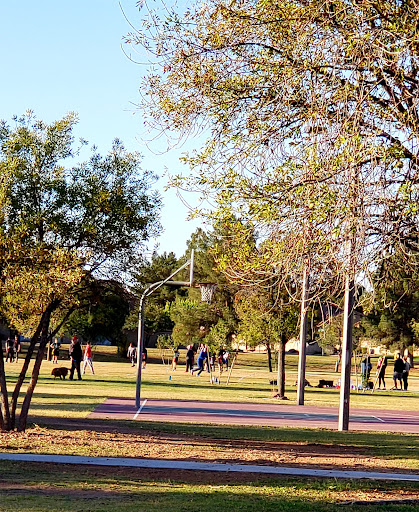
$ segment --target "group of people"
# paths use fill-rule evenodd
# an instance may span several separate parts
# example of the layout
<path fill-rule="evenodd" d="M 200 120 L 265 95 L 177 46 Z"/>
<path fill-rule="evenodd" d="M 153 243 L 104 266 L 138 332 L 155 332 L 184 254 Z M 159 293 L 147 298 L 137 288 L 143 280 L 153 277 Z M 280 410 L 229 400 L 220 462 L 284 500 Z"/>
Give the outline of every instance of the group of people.
<path fill-rule="evenodd" d="M 213 353 L 209 353 L 208 346 L 209 345 L 201 344 L 198 352 L 197 365 L 194 367 L 195 351 L 193 345 L 189 345 L 187 348 L 186 359 L 186 368 L 185 372 L 195 373 L 199 376 L 205 368 L 208 372 L 215 371 L 215 361 L 217 360 L 219 369 L 221 372 L 224 366 L 228 371 L 229 359 L 229 353 L 222 346 L 219 350 L 217 356 Z M 176 366 L 179 358 L 179 349 L 175 349 L 174 361 L 176 357 Z"/>
<path fill-rule="evenodd" d="M 92 355 L 92 350 L 91 343 L 87 342 L 83 352 L 79 338 L 73 335 L 69 349 L 69 356 L 71 360 L 71 364 L 69 380 L 73 380 L 75 371 L 77 372 L 78 380 L 82 380 L 81 374 L 85 374 L 86 368 L 88 365 L 92 374 L 95 374 L 93 366 Z M 83 367 L 81 371 L 81 363 L 83 360 Z"/>
<path fill-rule="evenodd" d="M 400 386 L 400 390 L 408 391 L 408 377 L 411 366 L 408 356 L 406 354 L 403 358 L 399 352 L 395 355 L 393 377 L 394 385 L 394 389 L 398 389 L 397 384 L 398 382 Z M 403 387 L 401 386 L 403 382 Z"/>
<path fill-rule="evenodd" d="M 407 354 L 402 357 L 401 353 L 397 352 L 394 357 L 393 374 L 393 378 L 394 386 L 391 390 L 396 390 L 398 389 L 406 391 L 408 390 L 408 378 L 411 365 Z M 385 375 L 388 362 L 386 356 L 380 356 L 377 362 L 376 372 L 378 384 L 378 390 L 386 390 L 385 381 Z M 371 366 L 370 362 L 368 366 Z"/>
<path fill-rule="evenodd" d="M 15 362 L 17 363 L 19 358 L 19 354 L 21 351 L 21 346 L 20 337 L 17 333 L 12 340 L 10 337 L 6 340 L 5 350 L 6 348 L 6 355 L 5 362 Z"/>
<path fill-rule="evenodd" d="M 130 360 L 132 368 L 136 365 L 137 361 L 137 347 L 132 341 L 129 345 L 127 352 L 127 358 Z M 142 353 L 142 369 L 145 369 L 147 364 L 147 351 L 146 347 L 144 347 Z"/>

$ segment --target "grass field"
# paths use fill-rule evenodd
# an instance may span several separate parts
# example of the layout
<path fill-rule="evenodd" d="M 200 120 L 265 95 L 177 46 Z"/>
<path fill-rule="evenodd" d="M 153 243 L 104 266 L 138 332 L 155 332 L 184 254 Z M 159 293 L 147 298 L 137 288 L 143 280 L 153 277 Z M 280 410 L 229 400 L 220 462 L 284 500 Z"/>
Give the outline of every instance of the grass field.
<path fill-rule="evenodd" d="M 232 512 L 329 512 L 340 510 L 353 512 L 383 511 L 412 512 L 418 510 L 418 487 L 411 484 L 401 486 L 390 483 L 352 482 L 339 482 L 331 480 L 299 481 L 295 479 L 282 479 L 256 478 L 232 482 L 227 475 L 220 483 L 219 477 L 209 474 L 203 483 L 194 481 L 193 475 L 173 474 L 171 478 L 163 477 L 157 473 L 147 475 L 137 470 L 114 470 L 112 474 L 100 469 L 29 465 L 7 463 L 2 468 L 0 511 L 5 512 L 91 512 L 136 511 L 159 512 L 163 511 L 208 512 L 217 511 Z M 407 500 L 402 504 L 393 502 L 401 499 Z"/>
<path fill-rule="evenodd" d="M 159 353 L 156 349 L 149 349 L 149 364 L 142 375 L 142 396 L 151 399 L 156 398 L 275 403 L 273 388 L 268 382 L 276 378 L 276 373 L 268 373 L 265 354 L 240 353 L 231 375 L 230 384 L 226 386 L 227 372 L 222 372 L 220 385 L 210 383 L 209 374 L 205 372 L 198 377 L 185 373 L 182 363 L 174 373 L 169 365 L 163 365 Z M 75 418 L 83 418 L 108 397 L 135 398 L 136 368 L 117 356 L 115 347 L 97 347 L 94 361 L 95 375 L 91 375 L 88 369 L 83 381 L 55 380 L 50 374 L 54 364 L 44 361 L 31 408 L 31 414 L 37 416 Z M 352 391 L 351 396 L 351 406 L 355 408 L 371 408 L 397 410 L 401 407 L 406 410 L 419 410 L 419 368 L 410 371 L 408 393 L 391 391 L 360 392 Z M 339 390 L 331 388 L 324 389 L 316 387 L 320 379 L 332 380 L 336 384 L 341 375 L 334 372 L 335 357 L 328 356 L 308 356 L 306 377 L 313 387 L 307 387 L 305 391 L 305 404 L 310 405 L 339 405 Z M 287 355 L 286 382 L 286 394 L 291 403 L 296 400 L 296 387 L 298 355 Z M 8 363 L 6 369 L 11 390 L 18 373 L 18 364 Z M 387 375 L 387 390 L 392 387 L 392 371 L 388 366 Z M 68 360 L 62 360 L 60 366 L 70 366 Z M 352 383 L 357 383 L 355 374 Z M 218 377 L 218 370 L 214 376 Z"/>
<path fill-rule="evenodd" d="M 30 427 L 25 434 L 5 433 L 0 436 L 0 451 L 87 455 L 151 457 L 230 462 L 242 457 L 238 462 L 253 463 L 261 462 L 308 467 L 330 467 L 375 470 L 396 471 L 404 470 L 419 471 L 419 436 L 368 432 L 338 432 L 319 429 L 283 429 L 268 427 L 254 427 L 87 420 L 88 414 L 108 397 L 134 398 L 135 394 L 136 368 L 117 356 L 114 347 L 97 347 L 94 359 L 95 375 L 85 374 L 83 381 L 54 380 L 51 375 L 52 363 L 44 361 L 30 412 Z M 351 511 L 370 510 L 419 510 L 419 485 L 376 482 L 339 482 L 330 480 L 263 478 L 257 476 L 229 475 L 123 469 L 78 468 L 34 463 L 0 462 L 0 511 L 32 512 L 141 510 L 206 511 L 333 511 L 344 507 Z M 164 398 L 275 403 L 272 386 L 268 382 L 276 376 L 267 371 L 265 354 L 240 354 L 227 387 L 225 371 L 221 376 L 221 384 L 211 384 L 207 372 L 198 377 L 185 373 L 182 363 L 175 372 L 162 363 L 158 351 L 150 349 L 148 366 L 143 373 L 142 395 L 148 398 Z M 419 410 L 419 370 L 411 370 L 409 392 L 378 391 L 373 393 L 351 392 L 351 406 L 363 408 Z M 339 375 L 334 372 L 335 359 L 331 357 L 308 356 L 306 377 L 313 386 L 321 379 L 337 381 Z M 305 392 L 306 403 L 312 405 L 338 405 L 339 389 L 310 387 Z M 287 396 L 291 402 L 296 399 L 297 356 L 287 356 Z M 18 365 L 7 363 L 6 368 L 11 390 L 18 371 Z M 393 504 L 389 502 L 403 498 L 416 501 Z M 387 388 L 391 387 L 391 371 L 388 367 Z M 59 365 L 70 367 L 65 359 Z"/>

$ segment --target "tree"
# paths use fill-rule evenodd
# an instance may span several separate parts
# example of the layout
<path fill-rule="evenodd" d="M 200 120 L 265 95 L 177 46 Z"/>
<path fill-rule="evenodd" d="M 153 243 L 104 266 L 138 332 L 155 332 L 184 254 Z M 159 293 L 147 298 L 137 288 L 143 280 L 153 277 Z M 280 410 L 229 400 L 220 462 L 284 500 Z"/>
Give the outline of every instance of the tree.
<path fill-rule="evenodd" d="M 174 323 L 173 337 L 178 344 L 185 344 L 198 343 L 204 341 L 209 344 L 212 351 L 218 350 L 221 345 L 229 345 L 237 327 L 237 318 L 233 307 L 235 294 L 237 287 L 228 283 L 223 273 L 218 269 L 215 254 L 215 248 L 221 232 L 214 230 L 208 233 L 198 227 L 187 243 L 187 250 L 184 257 L 186 259 L 191 250 L 195 250 L 194 267 L 194 283 L 211 283 L 216 285 L 216 290 L 210 303 L 202 302 L 200 290 L 196 288 L 187 289 L 187 298 L 178 297 L 170 308 L 170 315 Z"/>
<path fill-rule="evenodd" d="M 37 381 L 50 328 L 54 336 L 78 305 L 79 297 L 92 275 L 116 278 L 128 268 L 140 249 L 142 243 L 159 230 L 157 214 L 160 206 L 160 197 L 150 189 L 155 177 L 139 168 L 139 155 L 127 152 L 120 141 L 116 140 L 109 154 L 103 158 L 93 147 L 91 158 L 85 162 L 66 169 L 63 162 L 77 154 L 72 133 L 77 118 L 73 113 L 49 125 L 36 119 L 30 110 L 25 116 L 15 119 L 16 126 L 12 129 L 4 120 L 0 125 L 0 264 L 1 294 L 0 309 L 10 325 L 21 331 L 32 332 L 28 351 L 9 404 L 4 366 L 0 364 L 0 382 L 2 397 L 0 428 L 7 430 L 15 428 L 18 398 L 32 357 L 37 347 L 36 357 L 29 386 L 20 411 L 18 430 L 25 430 L 30 403 Z"/>
<path fill-rule="evenodd" d="M 146 337 L 157 332 L 172 331 L 174 323 L 170 318 L 168 305 L 173 302 L 178 294 L 184 296 L 187 292 L 182 288 L 170 286 L 162 286 L 146 299 L 144 319 Z M 160 254 L 154 251 L 150 261 L 142 257 L 135 267 L 133 293 L 139 298 L 146 288 L 151 284 L 164 280 L 174 272 L 181 265 L 173 252 Z M 135 329 L 138 327 L 138 305 L 136 304 L 126 322 L 126 328 Z"/>
<path fill-rule="evenodd" d="M 75 333 L 82 337 L 84 341 L 89 341 L 92 345 L 107 338 L 114 344 L 125 349 L 126 342 L 123 333 L 124 324 L 129 312 L 129 308 L 132 298 L 119 281 L 109 281 L 93 279 L 90 286 L 86 290 L 84 294 L 79 297 L 79 306 L 71 315 L 69 319 L 61 329 L 61 333 L 65 333 L 70 337 Z"/>
<path fill-rule="evenodd" d="M 230 271 L 246 280 L 246 271 L 259 269 L 260 282 L 275 275 L 283 275 L 285 280 L 310 273 L 318 278 L 309 280 L 311 297 L 324 295 L 331 281 L 345 290 L 345 374 L 342 398 L 347 412 L 355 282 L 358 275 L 371 275 L 384 253 L 418 230 L 417 189 L 419 117 L 416 98 L 419 49 L 416 38 L 416 23 L 418 8 L 413 0 L 404 2 L 372 1 L 252 2 L 248 1 L 212 0 L 179 16 L 170 12 L 162 31 L 157 30 L 153 40 L 129 38 L 154 50 L 162 66 L 162 73 L 151 72 L 147 77 L 145 105 L 154 122 L 164 130 L 178 130 L 182 137 L 194 129 L 207 129 L 210 135 L 202 150 L 186 158 L 195 172 L 190 177 L 174 179 L 174 185 L 203 192 L 203 197 L 211 200 L 209 208 L 198 212 L 213 221 L 232 217 L 236 212 L 242 224 L 260 229 L 263 248 L 250 262 L 243 253 Z M 408 237 L 409 251 L 417 249 L 417 237 Z"/>
<path fill-rule="evenodd" d="M 417 335 L 417 320 L 419 316 L 419 296 L 418 289 L 419 277 L 416 266 L 412 264 L 406 264 L 405 256 L 398 251 L 383 260 L 374 275 L 376 281 L 374 303 L 370 309 L 363 323 L 369 337 L 376 343 L 389 348 L 396 348 L 403 351 L 414 344 L 418 344 L 419 339 Z"/>

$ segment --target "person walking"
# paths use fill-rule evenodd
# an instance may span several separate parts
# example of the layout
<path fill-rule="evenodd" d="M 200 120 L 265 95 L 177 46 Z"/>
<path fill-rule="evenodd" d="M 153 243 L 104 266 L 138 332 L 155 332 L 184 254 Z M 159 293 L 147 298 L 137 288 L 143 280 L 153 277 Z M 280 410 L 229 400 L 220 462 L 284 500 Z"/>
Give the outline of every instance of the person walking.
<path fill-rule="evenodd" d="M 217 357 L 219 369 L 220 373 L 221 373 L 223 369 L 224 359 L 225 350 L 224 350 L 223 346 L 221 346 L 218 352 Z"/>
<path fill-rule="evenodd" d="M 137 359 L 137 348 L 134 344 L 133 342 L 130 342 L 127 353 L 127 357 L 130 359 L 132 367 L 133 367 L 136 365 Z"/>
<path fill-rule="evenodd" d="M 227 351 L 226 350 L 223 356 L 223 362 L 227 371 L 229 368 L 229 352 Z"/>
<path fill-rule="evenodd" d="M 385 384 L 385 373 L 387 365 L 387 360 L 386 356 L 380 356 L 377 362 L 377 367 L 378 387 L 379 391 L 380 389 L 384 390 L 386 389 Z M 382 383 L 382 388 L 381 386 Z"/>
<path fill-rule="evenodd" d="M 403 371 L 404 373 L 405 368 L 405 364 L 401 356 L 400 352 L 398 352 L 395 356 L 394 365 L 393 378 L 394 384 L 394 388 L 392 388 L 398 390 L 397 385 L 397 381 L 399 381 L 400 385 L 400 389 L 402 389 Z"/>
<path fill-rule="evenodd" d="M 408 356 L 404 356 L 403 359 L 405 366 L 402 377 L 403 381 L 403 387 L 404 391 L 407 391 L 408 389 L 408 377 L 411 366 L 409 361 Z"/>
<path fill-rule="evenodd" d="M 80 342 L 77 336 L 73 336 L 70 346 L 69 351 L 69 356 L 72 362 L 70 371 L 70 375 L 69 380 L 73 380 L 75 369 L 78 375 L 78 380 L 82 380 L 80 368 L 81 362 L 83 358 L 83 352 L 81 347 Z"/>
<path fill-rule="evenodd" d="M 90 369 L 93 376 L 95 373 L 93 368 L 92 357 L 92 350 L 90 342 L 87 342 L 84 352 L 84 359 L 82 372 L 83 376 L 85 373 L 86 367 L 88 364 Z"/>

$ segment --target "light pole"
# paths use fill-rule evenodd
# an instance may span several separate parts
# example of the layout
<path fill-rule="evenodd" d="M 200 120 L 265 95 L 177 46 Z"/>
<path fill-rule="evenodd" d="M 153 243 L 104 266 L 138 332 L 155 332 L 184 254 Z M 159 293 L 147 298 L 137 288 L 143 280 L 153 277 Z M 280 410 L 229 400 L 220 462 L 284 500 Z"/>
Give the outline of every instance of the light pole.
<path fill-rule="evenodd" d="M 141 406 L 140 400 L 141 398 L 141 383 L 142 357 L 144 346 L 144 315 L 145 299 L 163 285 L 176 286 L 185 286 L 192 287 L 193 283 L 194 251 L 192 249 L 190 259 L 184 264 L 164 280 L 153 283 L 144 291 L 140 299 L 139 309 L 138 330 L 137 355 L 137 370 L 136 393 L 136 405 L 137 411 Z M 188 266 L 190 266 L 190 276 L 189 281 L 171 281 L 172 277 Z"/>

